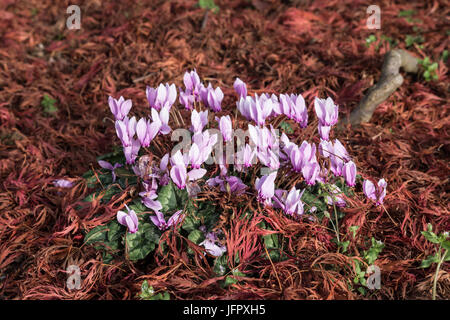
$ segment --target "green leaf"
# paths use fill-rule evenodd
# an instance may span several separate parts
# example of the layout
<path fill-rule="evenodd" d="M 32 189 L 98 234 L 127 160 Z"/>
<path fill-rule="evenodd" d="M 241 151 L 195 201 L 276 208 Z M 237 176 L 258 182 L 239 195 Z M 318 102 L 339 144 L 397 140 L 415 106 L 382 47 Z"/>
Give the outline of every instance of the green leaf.
<path fill-rule="evenodd" d="M 167 185 L 162 187 L 158 193 L 158 199 L 157 199 L 161 204 L 163 209 L 161 210 L 164 212 L 169 212 L 178 209 L 177 201 L 173 183 L 171 182 Z"/>
<path fill-rule="evenodd" d="M 245 274 L 241 272 L 237 269 L 233 269 L 235 270 L 232 270 L 232 275 L 230 275 L 225 278 L 224 287 L 227 287 L 231 285 L 240 282 L 234 276 L 246 277 L 245 276 Z"/>
<path fill-rule="evenodd" d="M 133 210 L 137 213 L 147 212 L 151 209 L 149 209 L 144 205 L 142 203 L 140 199 L 134 199 L 134 201 L 129 205 L 127 206 L 132 210 Z"/>
<path fill-rule="evenodd" d="M 108 240 L 107 239 L 107 232 L 108 228 L 108 225 L 98 226 L 94 228 L 84 236 L 84 242 L 87 244 L 93 244 L 98 242 L 103 243 Z"/>
<path fill-rule="evenodd" d="M 437 254 L 434 254 L 429 256 L 421 262 L 420 268 L 426 268 L 430 267 L 433 263 L 437 263 L 439 262 L 439 258 Z"/>
<path fill-rule="evenodd" d="M 123 156 L 123 149 L 121 146 L 117 145 L 115 145 L 112 152 L 108 153 L 102 155 L 97 157 L 97 161 L 100 160 L 104 160 L 110 162 L 111 162 L 116 158 L 119 156 Z"/>
<path fill-rule="evenodd" d="M 355 238 L 357 230 L 359 229 L 359 226 L 350 226 L 349 229 L 350 233 L 351 231 L 352 233 L 353 238 Z"/>
<path fill-rule="evenodd" d="M 107 233 L 107 241 L 112 244 L 115 244 L 119 242 L 120 241 L 123 234 L 124 229 L 122 225 L 121 225 L 115 220 L 113 220 L 107 225 L 109 230 Z"/>
<path fill-rule="evenodd" d="M 285 121 L 281 122 L 279 126 L 284 132 L 288 134 L 292 134 L 294 131 L 291 126 L 288 122 L 283 122 Z"/>
<path fill-rule="evenodd" d="M 431 64 L 428 68 L 429 71 L 433 71 L 437 70 L 438 66 L 438 64 L 439 63 L 435 62 Z"/>
<path fill-rule="evenodd" d="M 400 17 L 408 17 L 412 16 L 416 14 L 416 11 L 414 10 L 401 10 L 398 15 Z"/>
<path fill-rule="evenodd" d="M 421 234 L 429 241 L 436 244 L 440 243 L 438 236 L 433 232 L 428 230 L 426 231 L 422 231 Z"/>
<path fill-rule="evenodd" d="M 148 285 L 148 283 L 146 279 L 142 284 L 141 288 L 141 292 L 138 296 L 143 300 L 170 300 L 170 296 L 168 292 L 161 293 L 155 294 L 153 287 Z"/>
<path fill-rule="evenodd" d="M 381 242 L 372 237 L 371 239 L 372 245 L 370 249 L 364 252 L 364 258 L 368 264 L 368 265 L 372 265 L 378 258 L 379 252 L 380 254 L 383 248 L 384 248 L 384 244 Z"/>
<path fill-rule="evenodd" d="M 445 254 L 444 261 L 450 261 L 450 250 L 447 250 Z"/>
<path fill-rule="evenodd" d="M 113 257 L 113 253 L 118 250 L 122 248 L 122 236 L 125 231 L 125 227 L 121 226 L 116 220 L 114 220 L 103 226 L 98 226 L 93 229 L 88 233 L 86 235 L 84 240 L 85 244 L 89 244 L 94 246 L 98 250 L 102 250 L 104 263 L 108 263 L 112 261 Z"/>
<path fill-rule="evenodd" d="M 269 235 L 263 236 L 263 239 L 266 247 L 269 253 L 270 259 L 275 262 L 280 260 L 280 250 L 278 236 L 277 234 L 271 234 Z M 264 256 L 266 256 L 265 253 Z"/>
<path fill-rule="evenodd" d="M 228 270 L 228 260 L 227 255 L 223 255 L 215 259 L 213 271 L 219 276 L 223 276 Z"/>
<path fill-rule="evenodd" d="M 128 249 L 129 259 L 133 261 L 144 259 L 149 253 L 155 249 L 155 247 L 159 240 L 158 232 L 155 226 L 149 223 L 141 223 L 137 232 L 133 234 L 128 232 L 126 236 L 126 241 Z"/>
<path fill-rule="evenodd" d="M 212 230 L 219 220 L 220 216 L 220 211 L 218 211 L 214 203 L 207 201 L 202 201 L 198 203 L 197 207 L 192 204 L 188 204 L 186 210 L 187 214 L 182 227 L 185 231 L 191 232 L 198 229 L 201 225 L 205 226 L 207 230 Z"/>
<path fill-rule="evenodd" d="M 58 108 L 54 105 L 56 101 L 57 100 L 53 99 L 46 94 L 45 93 L 41 102 L 41 106 L 43 107 L 45 113 L 49 114 L 53 114 L 57 112 L 58 110 Z"/>
<path fill-rule="evenodd" d="M 219 7 L 215 4 L 214 0 L 198 0 L 198 5 L 203 9 L 207 9 L 211 10 L 215 13 L 217 13 L 219 11 Z"/>
<path fill-rule="evenodd" d="M 154 294 L 154 290 L 152 286 L 149 286 L 147 280 L 146 280 L 142 283 L 141 288 L 141 292 L 139 296 L 141 299 L 145 300 L 149 300 Z"/>
<path fill-rule="evenodd" d="M 182 229 L 186 230 L 188 232 L 192 232 L 199 228 L 200 226 L 200 221 L 193 216 L 192 214 L 188 214 L 185 218 L 182 227 Z"/>
<path fill-rule="evenodd" d="M 94 188 L 99 184 L 97 178 L 94 174 L 92 170 L 90 170 L 84 174 L 83 177 L 84 178 L 86 179 L 87 187 L 90 188 Z"/>
<path fill-rule="evenodd" d="M 366 289 L 363 287 L 359 287 L 358 290 L 362 295 L 365 295 L 366 293 Z"/>
<path fill-rule="evenodd" d="M 445 249 L 450 251 L 450 240 L 445 240 L 447 241 L 443 241 L 441 244 L 441 246 Z"/>
<path fill-rule="evenodd" d="M 345 253 L 347 250 L 350 243 L 350 241 L 346 240 L 348 241 L 340 242 L 339 242 L 338 246 L 343 248 L 342 249 L 343 251 L 341 252 Z"/>
<path fill-rule="evenodd" d="M 222 286 L 227 287 L 238 282 L 239 281 L 234 278 L 230 276 L 227 276 L 225 279 L 224 285 Z"/>
<path fill-rule="evenodd" d="M 205 237 L 202 231 L 198 230 L 194 230 L 188 234 L 188 239 L 198 245 L 200 243 L 205 239 Z"/>

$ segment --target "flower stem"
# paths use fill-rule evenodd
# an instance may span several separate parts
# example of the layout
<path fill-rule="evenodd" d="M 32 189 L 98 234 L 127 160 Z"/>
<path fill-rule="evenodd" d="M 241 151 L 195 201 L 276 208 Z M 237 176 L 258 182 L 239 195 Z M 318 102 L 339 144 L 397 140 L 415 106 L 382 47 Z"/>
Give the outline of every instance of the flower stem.
<path fill-rule="evenodd" d="M 447 254 L 447 251 L 449 250 L 445 250 L 443 256 L 442 254 L 442 259 L 441 256 L 437 266 L 433 282 L 432 296 L 432 300 L 436 300 L 436 294 L 437 280 L 440 269 L 440 267 L 444 260 Z"/>
<path fill-rule="evenodd" d="M 334 198 L 333 200 L 333 204 L 335 216 L 336 222 L 336 235 L 338 243 L 340 243 L 339 231 L 338 220 L 337 212 L 336 207 L 334 203 Z"/>

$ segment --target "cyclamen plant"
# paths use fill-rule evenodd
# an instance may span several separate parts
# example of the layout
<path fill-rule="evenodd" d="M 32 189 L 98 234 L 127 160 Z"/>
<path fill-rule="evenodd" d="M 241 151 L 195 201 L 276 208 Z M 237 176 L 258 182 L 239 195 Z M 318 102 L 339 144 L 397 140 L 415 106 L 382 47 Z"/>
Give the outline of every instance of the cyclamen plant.
<path fill-rule="evenodd" d="M 224 142 L 233 144 L 238 114 L 234 118 L 230 115 L 215 116 L 210 122 L 210 114 L 222 111 L 223 93 L 219 87 L 205 86 L 196 71 L 185 72 L 183 79 L 185 89 L 179 88 L 178 102 L 189 112 L 192 141 L 189 150 L 165 151 L 161 154 L 152 147 L 155 140 L 170 133 L 175 123 L 169 124 L 172 115 L 180 114 L 180 108 L 176 107 L 177 95 L 175 84 L 159 84 L 157 88 L 147 87 L 146 94 L 149 107 L 148 117 L 139 118 L 129 116 L 132 105 L 131 100 L 108 98 L 109 107 L 115 119 L 115 129 L 122 146 L 125 163 L 100 160 L 99 165 L 112 175 L 111 183 L 127 186 L 122 177 L 133 177 L 133 185 L 139 190 L 138 197 L 124 204 L 128 212 L 117 210 L 117 222 L 127 228 L 126 243 L 131 260 L 142 259 L 153 250 L 163 232 L 180 226 L 189 233 L 189 239 L 204 247 L 209 255 L 219 257 L 227 252 L 223 239 L 224 235 L 213 232 L 218 220 L 219 213 L 213 208 L 196 209 L 189 204 L 204 189 L 210 188 L 238 196 L 244 194 L 252 196 L 264 206 L 268 206 L 294 219 L 300 219 L 311 215 L 328 214 L 328 205 L 336 210 L 347 205 L 345 198 L 355 194 L 352 190 L 360 180 L 355 163 L 349 155 L 344 145 L 337 139 L 331 140 L 333 126 L 337 124 L 339 108 L 331 98 L 314 100 L 314 110 L 318 120 L 319 143 L 304 141 L 297 145 L 283 132 L 279 138 L 273 119 L 283 117 L 291 120 L 301 128 L 306 128 L 309 120 L 306 102 L 301 94 L 259 95 L 249 96 L 246 84 L 237 77 L 233 85 L 238 97 L 236 106 L 241 116 L 249 121 L 248 130 L 249 142 L 240 146 L 230 161 L 218 152 L 217 146 L 222 147 Z M 368 179 L 363 182 L 363 192 L 369 200 L 381 205 L 385 197 L 387 184 L 382 178 L 376 186 Z M 120 239 L 120 226 L 109 228 L 108 235 L 102 238 L 90 232 L 85 241 L 92 243 L 105 239 Z M 287 177 L 294 177 L 296 181 L 302 180 L 303 184 L 291 184 L 286 190 L 280 187 Z M 200 213 L 209 224 L 200 226 L 191 216 Z M 264 166 L 269 172 L 260 176 L 248 173 Z M 221 169 L 217 176 L 210 175 L 217 166 Z M 207 164 L 207 159 L 216 159 L 216 164 Z M 217 133 L 212 133 L 214 123 L 218 128 Z M 114 242 L 113 247 L 120 247 L 120 242 Z M 116 236 L 111 236 L 112 229 Z"/>

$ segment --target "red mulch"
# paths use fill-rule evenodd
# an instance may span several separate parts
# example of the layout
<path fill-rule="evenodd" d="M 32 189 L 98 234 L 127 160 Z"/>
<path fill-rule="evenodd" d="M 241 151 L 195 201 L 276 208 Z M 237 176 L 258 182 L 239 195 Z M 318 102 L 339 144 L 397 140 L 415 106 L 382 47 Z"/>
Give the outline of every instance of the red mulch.
<path fill-rule="evenodd" d="M 83 229 L 113 219 L 118 204 L 94 204 L 89 215 L 75 211 L 75 204 L 89 192 L 79 176 L 92 167 L 97 168 L 96 156 L 109 152 L 117 142 L 107 103 L 108 95 L 131 97 L 137 111 L 146 112 L 145 86 L 170 81 L 181 87 L 183 72 L 195 67 L 202 78 L 220 86 L 228 97 L 223 101 L 227 109 L 235 108 L 232 84 L 236 75 L 246 82 L 251 92 L 302 93 L 309 104 L 310 119 L 314 119 L 312 105 L 314 96 L 330 96 L 339 103 L 342 118 L 354 108 L 365 92 L 379 77 L 384 53 L 389 50 L 388 45 L 365 47 L 365 39 L 372 33 L 398 39 L 404 49 L 406 34 L 414 34 L 413 24 L 398 15 L 400 10 L 415 10 L 425 39 L 423 47 L 407 48 L 413 53 L 436 61 L 449 45 L 448 30 L 449 7 L 446 1 L 404 1 L 404 5 L 381 0 L 382 29 L 374 32 L 366 28 L 366 8 L 374 1 L 221 1 L 219 14 L 209 14 L 205 29 L 201 28 L 205 11 L 195 6 L 196 1 L 146 1 L 138 5 L 133 1 L 81 1 L 81 30 L 67 30 L 65 25 L 67 1 L 6 0 L 0 7 L 0 299 L 135 299 L 144 278 L 158 290 L 167 290 L 174 299 L 430 299 L 433 269 L 419 269 L 420 261 L 433 251 L 433 247 L 420 233 L 430 222 L 439 231 L 450 230 L 449 189 L 450 124 L 448 66 L 439 61 L 439 81 L 428 83 L 416 75 L 405 75 L 403 86 L 378 107 L 370 124 L 340 133 L 363 176 L 386 179 L 389 185 L 385 206 L 393 220 L 367 202 L 355 202 L 340 227 L 344 232 L 352 224 L 361 225 L 356 242 L 351 243 L 352 252 L 362 251 L 365 240 L 373 236 L 386 245 L 377 262 L 382 271 L 382 287 L 364 297 L 346 286 L 355 276 L 350 257 L 336 253 L 336 246 L 329 241 L 334 236 L 319 224 L 295 222 L 269 210 L 254 207 L 255 219 L 263 219 L 287 238 L 290 258 L 273 266 L 270 261 L 257 260 L 264 248 L 255 238 L 259 232 L 254 223 L 235 222 L 231 226 L 228 248 L 241 256 L 240 270 L 259 273 L 259 277 L 244 277 L 240 283 L 223 290 L 206 260 L 198 254 L 197 261 L 188 260 L 171 232 L 164 233 L 172 253 L 132 265 L 125 260 L 108 265 L 102 263 L 100 254 L 90 246 L 83 246 Z M 82 290 L 70 291 L 66 288 L 66 267 L 73 262 L 79 263 L 82 274 Z M 443 265 L 438 284 L 438 297 L 450 299 L 449 263 Z M 56 99 L 57 116 L 45 116 L 40 105 L 44 93 Z M 73 189 L 61 190 L 53 187 L 52 181 L 61 176 L 79 182 Z M 90 221 L 93 212 L 103 214 L 102 221 Z M 235 244 L 237 234 L 245 234 L 245 243 Z M 228 199 L 219 205 L 233 207 Z M 316 122 L 310 123 L 312 134 Z"/>

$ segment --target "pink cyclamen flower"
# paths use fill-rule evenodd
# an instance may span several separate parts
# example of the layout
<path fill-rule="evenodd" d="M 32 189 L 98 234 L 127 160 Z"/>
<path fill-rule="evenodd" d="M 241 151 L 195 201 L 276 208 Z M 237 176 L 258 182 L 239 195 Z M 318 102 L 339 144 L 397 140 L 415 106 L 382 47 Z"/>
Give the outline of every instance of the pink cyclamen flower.
<path fill-rule="evenodd" d="M 341 176 L 343 175 L 344 163 L 350 160 L 350 157 L 347 152 L 345 148 L 338 139 L 334 139 L 336 140 L 332 146 L 330 158 L 331 166 L 331 170 L 335 176 Z"/>
<path fill-rule="evenodd" d="M 243 81 L 238 78 L 237 77 L 233 85 L 233 86 L 236 92 L 238 93 L 239 97 L 246 97 L 247 95 L 247 90 L 246 85 Z"/>
<path fill-rule="evenodd" d="M 118 163 L 115 163 L 113 166 L 112 164 L 108 162 L 103 160 L 99 160 L 98 163 L 102 168 L 109 170 L 111 170 L 112 177 L 112 181 L 115 182 L 116 180 L 116 175 L 114 171 L 117 168 L 122 167 L 122 164 Z"/>
<path fill-rule="evenodd" d="M 320 121 L 318 125 L 318 130 L 321 140 L 329 141 L 329 136 L 331 128 L 331 126 L 322 125 Z"/>
<path fill-rule="evenodd" d="M 352 161 L 348 161 L 344 166 L 343 174 L 345 179 L 348 186 L 353 187 L 355 186 L 356 176 L 356 166 L 354 162 Z"/>
<path fill-rule="evenodd" d="M 132 102 L 130 99 L 126 100 L 121 96 L 118 100 L 114 99 L 113 97 L 109 96 L 108 100 L 109 106 L 111 111 L 115 117 L 116 120 L 122 120 L 126 117 L 130 110 L 132 106 Z"/>
<path fill-rule="evenodd" d="M 236 103 L 237 108 L 243 117 L 244 116 L 247 120 L 251 120 L 250 111 L 249 113 L 250 107 L 250 106 L 253 102 L 252 97 L 248 96 L 244 97 L 240 97 L 238 101 Z"/>
<path fill-rule="evenodd" d="M 277 150 L 279 147 L 279 142 L 275 131 L 273 127 L 270 129 L 266 127 L 262 127 L 262 128 L 249 124 L 248 127 L 249 134 L 252 141 L 257 147 L 259 151 L 260 150 L 266 151 L 268 149 Z"/>
<path fill-rule="evenodd" d="M 203 162 L 204 158 L 202 152 L 201 153 L 200 149 L 196 143 L 192 143 L 191 147 L 189 150 L 188 156 L 189 154 L 189 161 L 192 167 L 193 168 L 198 169 L 204 161 Z"/>
<path fill-rule="evenodd" d="M 258 200 L 264 203 L 265 204 L 269 205 L 271 204 L 271 200 L 274 195 L 274 189 L 275 187 L 274 182 L 276 178 L 277 173 L 276 171 L 272 173 L 271 174 L 262 176 L 261 178 L 257 178 L 255 182 L 255 188 L 257 189 L 258 193 Z"/>
<path fill-rule="evenodd" d="M 320 99 L 316 97 L 314 103 L 316 114 L 318 118 L 321 125 L 324 126 L 332 126 L 336 124 L 338 120 L 338 107 L 329 96 L 327 99 Z M 323 139 L 326 140 L 328 139 Z"/>
<path fill-rule="evenodd" d="M 320 172 L 320 168 L 319 164 L 315 162 L 313 162 L 306 164 L 302 169 L 302 173 L 305 180 L 308 185 L 314 185 Z"/>
<path fill-rule="evenodd" d="M 273 151 L 270 149 L 261 149 L 257 154 L 258 159 L 260 160 L 263 165 L 268 167 L 273 170 L 278 170 L 280 165 L 278 154 Z"/>
<path fill-rule="evenodd" d="M 173 166 L 172 167 L 170 171 L 170 176 L 172 180 L 179 189 L 184 189 L 186 186 L 187 174 L 187 170 L 184 164 L 177 164 Z"/>
<path fill-rule="evenodd" d="M 53 182 L 53 183 L 55 187 L 64 188 L 69 188 L 73 187 L 74 183 L 70 181 L 65 179 L 58 179 L 54 181 Z"/>
<path fill-rule="evenodd" d="M 333 145 L 333 153 L 334 155 L 339 157 L 344 161 L 350 161 L 351 159 L 348 153 L 345 148 L 342 144 L 338 139 L 335 139 L 335 141 Z"/>
<path fill-rule="evenodd" d="M 281 156 L 282 160 L 289 160 L 291 152 L 294 149 L 292 148 L 297 148 L 297 145 L 289 140 L 289 139 L 285 133 L 283 132 L 280 138 L 281 144 L 281 150 L 284 152 L 280 153 L 280 158 Z"/>
<path fill-rule="evenodd" d="M 293 102 L 293 104 L 291 108 L 291 114 L 293 118 L 293 120 L 299 124 L 301 128 L 306 128 L 307 126 L 308 120 L 308 116 L 307 109 L 304 98 L 301 94 L 297 95 L 291 94 L 291 99 Z"/>
<path fill-rule="evenodd" d="M 191 122 L 192 126 L 191 127 L 191 131 L 195 133 L 197 132 L 201 132 L 203 129 L 208 123 L 208 110 L 200 112 L 197 112 L 197 110 L 193 110 L 191 114 Z"/>
<path fill-rule="evenodd" d="M 225 142 L 230 141 L 231 141 L 233 132 L 231 119 L 229 115 L 225 116 L 223 116 L 220 118 L 216 117 L 216 122 L 217 120 L 219 124 L 219 128 L 222 134 L 223 138 Z"/>
<path fill-rule="evenodd" d="M 193 144 L 196 144 L 198 147 L 200 152 L 199 155 L 199 160 L 201 163 L 205 162 L 208 158 L 212 151 L 214 146 L 217 142 L 218 135 L 216 134 L 210 136 L 209 131 L 205 129 L 204 133 L 200 132 L 195 133 L 192 137 Z"/>
<path fill-rule="evenodd" d="M 152 122 L 149 120 L 146 121 L 145 118 L 141 118 L 137 123 L 136 128 L 136 132 L 138 139 L 140 142 L 142 147 L 147 147 L 151 144 L 150 143 L 156 136 L 160 130 L 161 126 L 161 122 L 155 121 Z"/>
<path fill-rule="evenodd" d="M 289 155 L 292 167 L 296 172 L 301 172 L 306 165 L 310 163 L 317 163 L 316 154 L 316 147 L 314 143 L 310 144 L 305 141 L 304 140 L 299 148 L 295 145 L 291 147 L 290 151 L 290 155 Z"/>
<path fill-rule="evenodd" d="M 299 123 L 302 128 L 304 128 L 307 126 L 308 118 L 307 110 L 306 106 L 305 101 L 302 95 L 294 95 L 296 94 L 287 95 L 281 94 L 280 97 L 279 109 L 279 113 L 286 115 L 290 119 L 292 119 L 298 123 Z"/>
<path fill-rule="evenodd" d="M 133 164 L 135 161 L 138 155 L 141 145 L 138 139 L 132 139 L 131 144 L 132 145 L 123 147 L 123 151 L 126 159 L 126 163 L 129 164 Z"/>
<path fill-rule="evenodd" d="M 116 133 L 119 138 L 121 141 L 123 146 L 126 147 L 131 146 L 133 137 L 134 137 L 136 130 L 136 119 L 134 116 L 131 118 L 126 117 L 122 120 L 117 120 L 115 121 L 115 125 Z"/>
<path fill-rule="evenodd" d="M 217 177 L 209 179 L 205 182 L 209 185 L 207 186 L 213 187 L 218 186 L 220 187 L 220 191 L 225 192 L 240 194 L 242 194 L 247 188 L 247 187 L 242 181 L 240 178 L 233 176 L 229 176 L 221 177 L 217 176 Z"/>
<path fill-rule="evenodd" d="M 193 110 L 194 108 L 194 103 L 195 99 L 194 95 L 186 91 L 185 93 L 180 87 L 179 90 L 180 91 L 179 100 L 180 104 L 184 105 L 185 109 L 189 110 Z"/>
<path fill-rule="evenodd" d="M 303 214 L 304 210 L 304 203 L 300 200 L 305 190 L 302 191 L 298 190 L 293 186 L 289 193 L 284 190 L 276 190 L 274 199 L 276 206 L 282 208 L 286 214 L 291 216 L 295 215 L 299 216 Z"/>
<path fill-rule="evenodd" d="M 185 73 L 184 76 L 183 81 L 185 85 L 186 90 L 185 93 L 191 95 L 196 99 L 200 93 L 200 90 L 202 86 L 200 79 L 195 69 L 193 70 Z"/>
<path fill-rule="evenodd" d="M 127 213 L 123 211 L 118 211 L 117 214 L 117 219 L 120 224 L 125 226 L 128 228 L 128 232 L 130 233 L 134 233 L 138 231 L 138 218 L 134 210 L 130 210 L 128 206 L 126 204 L 125 206 L 127 209 L 128 213 Z"/>
<path fill-rule="evenodd" d="M 167 223 L 162 212 L 158 211 L 156 212 L 156 216 L 151 216 L 150 218 L 153 223 L 161 230 L 163 231 L 175 225 L 180 219 L 180 215 L 182 212 L 182 210 L 180 210 L 176 212 L 168 219 Z"/>
<path fill-rule="evenodd" d="M 329 158 L 333 151 L 333 146 L 332 142 L 325 140 L 321 139 L 321 141 L 319 144 L 318 149 L 321 156 L 325 158 Z"/>
<path fill-rule="evenodd" d="M 159 132 L 164 135 L 165 135 L 171 132 L 171 128 L 168 124 L 169 120 L 169 109 L 167 106 L 163 106 L 159 112 L 156 109 L 152 108 L 151 111 L 151 116 L 154 123 L 156 123 L 155 126 L 159 126 Z"/>
<path fill-rule="evenodd" d="M 202 87 L 200 91 L 200 96 L 202 101 L 207 107 L 211 108 L 214 112 L 218 112 L 221 111 L 221 104 L 224 97 L 224 95 L 219 86 L 215 89 L 212 88 L 211 83 L 209 83 L 208 87 Z"/>
<path fill-rule="evenodd" d="M 249 144 L 246 144 L 241 150 L 241 151 L 237 153 L 237 164 L 240 165 L 244 165 L 245 168 L 252 166 L 254 157 L 255 157 L 256 153 L 256 149 L 252 149 Z"/>
<path fill-rule="evenodd" d="M 156 212 L 162 210 L 162 206 L 160 202 L 156 199 L 159 195 L 155 192 L 157 191 L 158 185 L 155 178 L 153 178 L 152 181 L 151 185 L 147 183 L 144 182 L 142 183 L 144 187 L 144 191 L 140 192 L 139 195 L 141 197 L 141 201 L 147 208 L 151 209 Z"/>
<path fill-rule="evenodd" d="M 269 98 L 265 95 L 257 96 L 259 95 L 255 94 L 255 98 L 251 101 L 250 108 L 248 112 L 251 118 L 257 125 L 262 126 L 264 125 L 266 120 L 271 114 L 274 106 L 274 102 Z"/>
<path fill-rule="evenodd" d="M 365 196 L 374 201 L 376 201 L 377 206 L 383 203 L 384 198 L 386 195 L 386 190 L 387 184 L 385 180 L 384 179 L 380 179 L 376 187 L 370 180 L 364 180 L 363 185 L 363 189 Z"/>
<path fill-rule="evenodd" d="M 223 255 L 227 250 L 225 246 L 218 243 L 218 239 L 216 233 L 212 232 L 209 232 L 205 234 L 205 240 L 199 244 L 199 245 L 204 247 L 208 253 L 216 257 L 219 257 Z"/>
<path fill-rule="evenodd" d="M 177 186 L 180 189 L 185 189 L 187 181 L 194 181 L 199 179 L 203 177 L 206 173 L 206 169 L 196 168 L 193 169 L 188 172 L 186 167 L 189 162 L 189 157 L 184 157 L 179 150 L 171 157 L 172 167 L 170 171 L 170 176 L 172 180 Z"/>
<path fill-rule="evenodd" d="M 330 196 L 329 194 L 326 198 L 327 204 L 332 205 L 334 204 L 335 205 L 339 207 L 344 207 L 346 206 L 346 202 L 341 195 L 344 193 L 340 190 L 340 188 L 335 185 L 330 185 Z"/>
<path fill-rule="evenodd" d="M 169 182 L 169 177 L 168 164 L 170 155 L 167 152 L 161 159 L 159 167 L 159 170 L 154 170 L 157 171 L 157 177 L 159 180 L 159 184 L 162 186 L 167 185 Z"/>
<path fill-rule="evenodd" d="M 159 111 L 161 108 L 166 107 L 170 110 L 171 106 L 176 102 L 177 92 L 175 84 L 169 85 L 167 82 L 165 85 L 161 84 L 156 88 L 152 88 L 147 85 L 146 92 L 147 99 L 151 108 L 154 108 Z"/>

